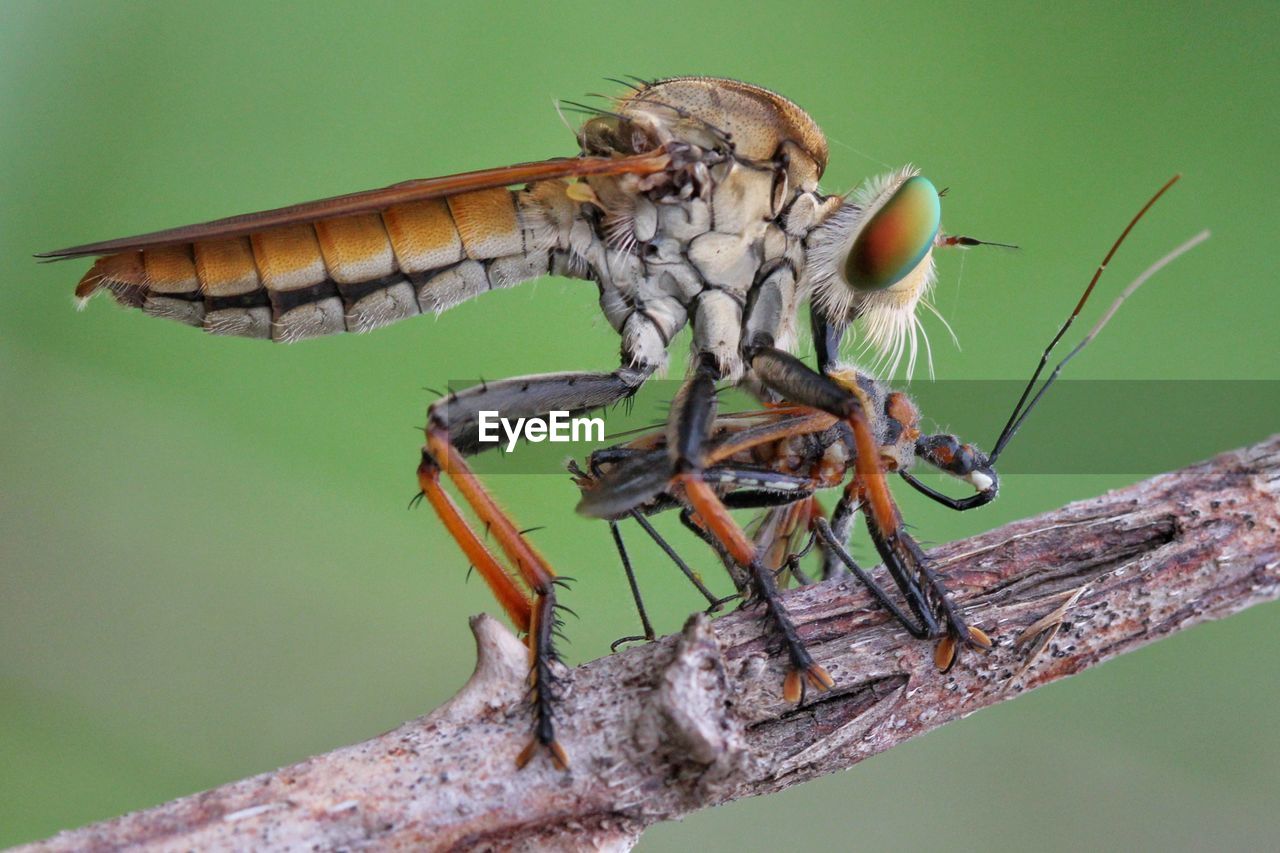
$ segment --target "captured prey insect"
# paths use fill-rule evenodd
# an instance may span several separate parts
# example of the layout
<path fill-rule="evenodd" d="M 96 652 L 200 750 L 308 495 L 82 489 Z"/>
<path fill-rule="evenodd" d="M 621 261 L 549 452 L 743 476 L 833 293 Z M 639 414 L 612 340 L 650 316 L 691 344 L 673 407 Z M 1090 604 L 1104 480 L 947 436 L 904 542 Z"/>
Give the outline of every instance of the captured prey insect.
<path fill-rule="evenodd" d="M 75 290 L 82 299 L 102 291 L 126 306 L 216 333 L 290 342 L 335 332 L 364 332 L 417 314 L 437 313 L 489 291 L 552 274 L 591 281 L 598 289 L 601 310 L 621 339 L 620 366 L 609 372 L 572 371 L 491 382 L 450 395 L 431 406 L 418 476 L 420 488 L 531 646 L 534 739 L 517 761 L 526 763 L 540 744 L 559 767 L 569 760 L 555 736 L 551 679 L 557 576 L 472 473 L 463 457 L 491 447 L 478 439 L 478 412 L 495 409 L 508 418 L 544 417 L 552 410 L 578 414 L 625 400 L 666 363 L 668 342 L 685 326 L 692 327 L 691 367 L 671 411 L 666 465 L 686 481 L 685 492 L 707 517 L 714 495 L 694 475 L 713 419 L 715 383 L 745 383 L 858 425 L 866 419 L 855 394 L 791 356 L 801 303 L 809 299 L 815 325 L 834 333 L 857 321 L 867 342 L 890 359 L 914 359 L 919 321 L 916 315 L 935 279 L 933 249 L 981 242 L 941 231 L 940 193 L 911 166 L 873 180 L 848 197 L 822 194 L 817 185 L 829 159 L 826 139 L 814 120 L 792 101 L 758 86 L 720 78 L 678 77 L 635 84 L 607 110 L 596 110 L 579 131 L 577 156 L 401 183 L 382 189 L 44 253 L 44 260 L 99 256 Z M 447 476 L 510 565 L 490 552 L 441 486 Z M 822 684 L 830 678 L 817 667 L 811 675 Z"/>
<path fill-rule="evenodd" d="M 697 466 L 673 475 L 662 463 L 668 451 L 668 433 L 658 431 L 591 453 L 585 471 L 572 461 L 568 466 L 582 492 L 579 512 L 608 519 L 645 633 L 625 640 L 655 638 L 617 522 L 625 517 L 634 518 L 691 580 L 697 577 L 645 517 L 679 508 L 683 524 L 711 545 L 725 563 L 740 593 L 761 607 L 789 661 L 783 696 L 799 701 L 805 681 L 819 689 L 830 685 L 797 631 L 779 595 L 779 577 L 787 573 L 805 584 L 799 561 L 815 544 L 821 554 L 823 578 L 853 574 L 914 638 L 938 640 L 933 661 L 944 672 L 954 664 L 959 646 L 988 649 L 992 641 L 982 629 L 968 625 L 935 568 L 906 529 L 885 482 L 886 471 L 896 473 L 917 491 L 951 509 L 962 511 L 989 504 L 999 494 L 998 458 L 1066 364 L 1091 342 L 1129 296 L 1158 270 L 1208 237 L 1203 232 L 1159 260 L 1123 291 L 1083 340 L 1063 358 L 1036 389 L 1051 355 L 1089 299 L 1103 271 L 1136 223 L 1178 178 L 1174 176 L 1141 208 L 1113 244 L 1066 320 L 1048 344 L 989 455 L 951 434 L 922 432 L 919 409 L 908 396 L 869 374 L 833 361 L 834 347 L 820 341 L 819 358 L 825 378 L 854 396 L 864 417 L 843 420 L 822 410 L 780 401 L 761 411 L 726 414 L 716 418 L 695 458 Z M 848 541 L 858 512 L 888 574 L 907 604 L 905 609 L 850 555 Z M 976 490 L 968 498 L 952 498 L 931 488 L 909 473 L 918 461 L 966 482 Z M 735 508 L 768 510 L 750 539 L 725 510 Z M 845 485 L 829 520 L 818 502 L 816 492 Z M 794 540 L 808 533 L 808 542 L 796 550 Z"/>

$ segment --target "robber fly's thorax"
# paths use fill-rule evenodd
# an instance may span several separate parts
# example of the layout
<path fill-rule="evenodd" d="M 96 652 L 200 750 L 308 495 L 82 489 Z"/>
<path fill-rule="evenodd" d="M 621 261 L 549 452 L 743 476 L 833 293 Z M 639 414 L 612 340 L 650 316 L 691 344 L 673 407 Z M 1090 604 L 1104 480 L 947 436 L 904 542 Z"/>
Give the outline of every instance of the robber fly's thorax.
<path fill-rule="evenodd" d="M 690 77 L 670 79 L 638 90 L 618 103 L 616 111 L 588 120 L 579 135 L 585 153 L 595 156 L 631 155 L 661 149 L 672 157 L 672 166 L 658 174 L 589 177 L 566 193 L 582 202 L 579 215 L 586 220 L 569 248 L 582 272 L 599 282 L 604 315 L 624 339 L 623 348 L 633 361 L 654 364 L 664 361 L 666 345 L 686 323 L 694 326 L 694 350 L 714 356 L 728 378 L 742 375 L 741 344 L 758 333 L 789 349 L 794 341 L 797 309 L 802 297 L 798 271 L 804 269 L 805 237 L 840 201 L 819 196 L 816 185 L 827 158 L 826 141 L 816 124 L 797 106 L 770 91 L 732 81 Z"/>

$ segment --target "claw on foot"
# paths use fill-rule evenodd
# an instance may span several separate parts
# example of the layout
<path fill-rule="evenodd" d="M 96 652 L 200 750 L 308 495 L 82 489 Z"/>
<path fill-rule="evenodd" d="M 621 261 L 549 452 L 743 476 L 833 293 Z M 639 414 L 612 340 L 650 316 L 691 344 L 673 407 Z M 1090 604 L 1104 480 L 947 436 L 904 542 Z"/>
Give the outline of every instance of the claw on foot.
<path fill-rule="evenodd" d="M 813 663 L 805 670 L 790 670 L 784 679 L 783 692 L 783 699 L 792 703 L 797 703 L 802 699 L 804 690 L 804 682 L 821 691 L 827 690 L 835 686 L 834 680 L 822 666 Z"/>
<path fill-rule="evenodd" d="M 610 653 L 616 653 L 620 647 L 627 643 L 638 642 L 650 642 L 654 641 L 655 637 L 646 635 L 632 635 L 619 638 L 611 643 L 610 648 Z"/>
<path fill-rule="evenodd" d="M 545 744 L 553 765 L 558 770 L 567 770 L 570 762 L 567 753 L 558 741 L 553 740 Z M 516 759 L 516 769 L 523 769 L 531 760 L 537 751 L 539 746 L 543 745 L 535 737 L 525 746 Z"/>
<path fill-rule="evenodd" d="M 940 672 L 945 673 L 951 669 L 958 657 L 958 641 L 955 635 L 947 633 L 938 643 L 934 651 L 934 664 Z M 969 646 L 984 651 L 990 650 L 993 646 L 993 641 L 982 629 L 972 626 L 967 626 L 967 637 L 964 642 Z"/>
<path fill-rule="evenodd" d="M 740 595 L 736 593 L 735 594 L 723 597 L 711 604 L 704 612 L 708 614 L 713 614 L 718 613 L 723 609 L 725 605 L 739 599 Z"/>
<path fill-rule="evenodd" d="M 934 662 L 937 669 L 942 673 L 948 672 L 955 663 L 957 647 L 955 637 L 948 633 L 937 644 L 934 651 Z"/>

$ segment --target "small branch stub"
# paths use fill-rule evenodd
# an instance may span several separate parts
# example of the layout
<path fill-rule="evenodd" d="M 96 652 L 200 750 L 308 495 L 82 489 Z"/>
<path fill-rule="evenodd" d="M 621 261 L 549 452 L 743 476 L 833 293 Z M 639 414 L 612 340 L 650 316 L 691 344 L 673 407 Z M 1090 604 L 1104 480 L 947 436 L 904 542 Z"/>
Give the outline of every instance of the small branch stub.
<path fill-rule="evenodd" d="M 769 793 L 848 766 L 935 727 L 1193 625 L 1280 597 L 1280 435 L 1252 447 L 937 549 L 932 554 L 970 618 L 996 640 L 988 655 L 966 654 L 948 675 L 935 672 L 931 645 L 911 640 L 851 582 L 829 582 L 789 592 L 785 600 L 806 643 L 837 685 L 794 706 L 779 697 L 783 663 L 768 656 L 757 613 L 748 608 L 716 620 L 692 617 L 681 634 L 586 664 L 566 675 L 560 734 L 575 763 L 565 773 L 540 758 L 518 773 L 514 761 L 527 736 L 528 719 L 521 705 L 528 659 L 522 645 L 499 623 L 484 615 L 471 620 L 479 651 L 476 672 L 460 692 L 441 708 L 384 735 L 279 770 L 32 844 L 28 850 L 145 849 L 351 849 L 369 847 L 627 850 L 647 825 L 741 797 Z"/>

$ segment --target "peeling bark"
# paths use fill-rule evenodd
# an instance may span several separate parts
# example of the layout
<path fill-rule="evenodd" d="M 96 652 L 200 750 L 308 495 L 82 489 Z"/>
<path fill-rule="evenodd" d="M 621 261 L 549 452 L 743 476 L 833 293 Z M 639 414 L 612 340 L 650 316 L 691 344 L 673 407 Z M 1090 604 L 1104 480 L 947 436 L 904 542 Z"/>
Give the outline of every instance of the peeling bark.
<path fill-rule="evenodd" d="M 26 850 L 144 849 L 350 849 L 364 847 L 627 850 L 646 826 L 738 798 L 770 793 L 843 768 L 930 729 L 1186 628 L 1280 596 L 1280 435 L 1249 448 L 932 551 L 970 620 L 996 639 L 991 654 L 967 653 L 948 675 L 935 672 L 931 645 L 911 640 L 851 581 L 824 583 L 789 592 L 785 599 L 809 648 L 836 680 L 836 688 L 794 707 L 781 700 L 782 661 L 767 657 L 758 614 L 746 609 L 713 621 L 695 615 L 681 634 L 589 663 L 567 674 L 559 733 L 574 762 L 569 772 L 556 772 L 542 756 L 518 773 L 513 761 L 527 739 L 528 719 L 520 705 L 528 659 L 522 643 L 487 615 L 472 618 L 479 654 L 476 672 L 459 693 L 436 711 L 376 738 L 278 770 L 35 843 Z"/>

